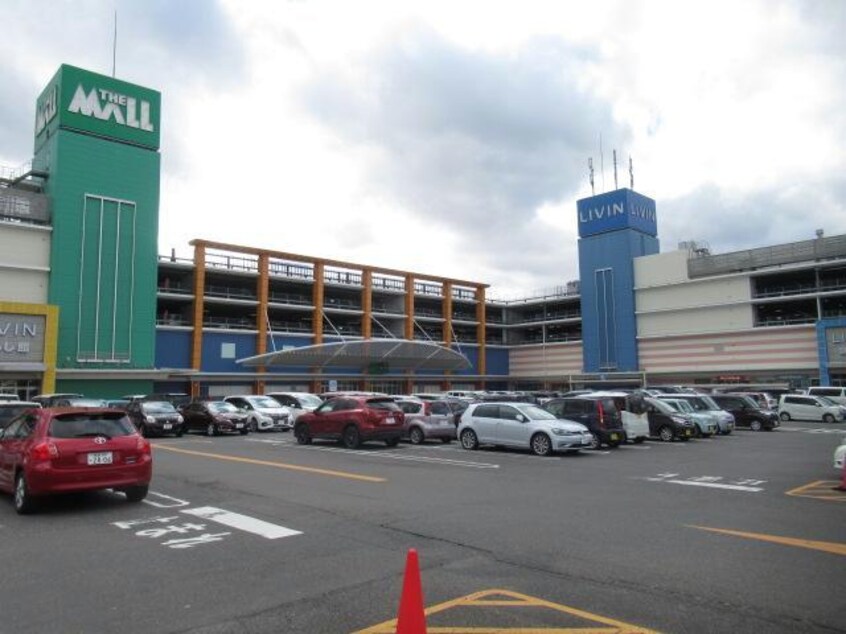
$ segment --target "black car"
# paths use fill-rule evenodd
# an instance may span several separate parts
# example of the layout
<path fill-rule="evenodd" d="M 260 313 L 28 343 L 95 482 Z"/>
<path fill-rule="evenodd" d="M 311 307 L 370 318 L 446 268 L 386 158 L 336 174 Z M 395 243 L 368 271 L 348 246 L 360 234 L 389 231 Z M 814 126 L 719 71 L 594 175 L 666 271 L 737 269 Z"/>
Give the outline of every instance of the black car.
<path fill-rule="evenodd" d="M 714 394 L 710 397 L 723 409 L 734 415 L 736 426 L 747 427 L 753 431 L 772 430 L 780 424 L 777 412 L 761 409 L 751 397 L 741 394 Z"/>
<path fill-rule="evenodd" d="M 645 398 L 650 435 L 666 442 L 676 439 L 686 441 L 695 436 L 697 427 L 693 421 L 660 399 Z"/>
<path fill-rule="evenodd" d="M 593 436 L 592 448 L 598 448 L 603 444 L 615 448 L 625 441 L 626 436 L 622 421 L 621 414 L 612 397 L 584 395 L 570 398 L 559 398 L 548 401 L 541 407 L 559 418 L 581 423 L 589 429 Z"/>
<path fill-rule="evenodd" d="M 249 432 L 248 416 L 234 405 L 225 401 L 209 400 L 196 400 L 180 408 L 185 421 L 186 431 L 201 431 L 210 436 L 216 436 L 226 432 L 236 432 L 246 436 Z"/>
<path fill-rule="evenodd" d="M 125 411 L 139 432 L 143 436 L 172 434 L 178 436 L 182 436 L 185 430 L 183 417 L 169 401 L 149 401 L 145 400 L 130 403 L 125 406 Z"/>

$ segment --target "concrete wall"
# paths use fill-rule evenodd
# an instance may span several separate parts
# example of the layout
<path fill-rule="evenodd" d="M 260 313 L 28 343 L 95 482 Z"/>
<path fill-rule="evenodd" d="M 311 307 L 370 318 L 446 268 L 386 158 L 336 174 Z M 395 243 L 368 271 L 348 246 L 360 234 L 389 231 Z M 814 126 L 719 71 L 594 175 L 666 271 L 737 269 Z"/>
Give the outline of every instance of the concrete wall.
<path fill-rule="evenodd" d="M 49 281 L 51 238 L 50 228 L 0 221 L 0 300 L 26 303 L 47 304 Z"/>
<path fill-rule="evenodd" d="M 510 378 L 569 375 L 582 373 L 583 359 L 582 346 L 581 342 L 566 343 L 531 346 L 523 346 L 511 349 L 509 362 L 510 370 Z"/>

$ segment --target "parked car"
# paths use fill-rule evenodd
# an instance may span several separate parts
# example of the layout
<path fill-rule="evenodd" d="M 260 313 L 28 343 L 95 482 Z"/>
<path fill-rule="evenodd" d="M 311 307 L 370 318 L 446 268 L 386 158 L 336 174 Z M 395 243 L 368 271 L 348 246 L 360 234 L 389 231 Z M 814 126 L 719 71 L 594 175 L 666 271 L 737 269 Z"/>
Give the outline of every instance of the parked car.
<path fill-rule="evenodd" d="M 780 397 L 778 411 L 779 418 L 783 421 L 798 420 L 815 420 L 830 423 L 844 420 L 844 413 L 842 408 L 833 402 L 824 400 L 825 397 L 806 395 L 793 395 L 785 394 Z"/>
<path fill-rule="evenodd" d="M 281 405 L 289 409 L 291 416 L 292 425 L 300 415 L 304 413 L 313 411 L 324 402 L 320 397 L 314 394 L 303 392 L 270 392 L 265 395 L 274 399 Z"/>
<path fill-rule="evenodd" d="M 846 387 L 818 386 L 813 386 L 808 389 L 808 395 L 815 396 L 823 396 L 841 405 L 846 405 Z"/>
<path fill-rule="evenodd" d="M 15 393 L 4 392 L 0 392 L 0 402 L 13 401 L 20 401 L 19 395 Z"/>
<path fill-rule="evenodd" d="M 396 403 L 404 414 L 403 439 L 407 439 L 413 444 L 421 444 L 430 439 L 437 439 L 444 443 L 448 443 L 457 438 L 453 412 L 448 401 L 443 400 L 427 401 L 412 399 L 397 399 Z"/>
<path fill-rule="evenodd" d="M 603 444 L 613 447 L 617 447 L 627 438 L 619 411 L 612 397 L 594 397 L 590 395 L 576 396 L 578 397 L 553 399 L 542 406 L 546 410 L 553 414 L 559 419 L 565 419 L 583 424 L 591 433 L 593 438 L 591 446 L 598 449 Z"/>
<path fill-rule="evenodd" d="M 674 410 L 689 420 L 694 424 L 694 436 L 698 438 L 707 438 L 712 436 L 717 433 L 718 428 L 715 415 L 709 411 L 698 411 L 694 409 L 692 403 L 686 399 L 682 399 L 672 398 L 673 395 L 663 395 L 658 399 L 667 404 Z"/>
<path fill-rule="evenodd" d="M 192 398 L 189 394 L 180 392 L 164 392 L 145 395 L 131 395 L 128 400 L 140 400 L 163 401 L 167 401 L 174 405 L 177 409 L 191 402 Z"/>
<path fill-rule="evenodd" d="M 106 406 L 110 408 L 125 409 L 127 408 L 131 401 L 124 399 L 106 399 Z"/>
<path fill-rule="evenodd" d="M 779 426 L 779 418 L 777 413 L 772 411 L 763 409 L 750 396 L 743 394 L 715 394 L 710 397 L 723 409 L 730 412 L 735 418 L 736 427 L 747 427 L 753 431 L 771 430 Z"/>
<path fill-rule="evenodd" d="M 251 431 L 273 431 L 277 430 L 286 431 L 292 428 L 291 414 L 289 409 L 281 405 L 271 397 L 255 395 L 234 395 L 224 397 L 224 401 L 230 403 L 247 414 L 247 420 Z"/>
<path fill-rule="evenodd" d="M 185 431 L 201 431 L 210 436 L 216 436 L 226 432 L 235 432 L 245 435 L 249 433 L 248 415 L 234 405 L 225 401 L 209 400 L 196 400 L 180 408 L 184 421 Z"/>
<path fill-rule="evenodd" d="M 711 414 L 717 426 L 717 432 L 724 435 L 730 434 L 733 430 L 735 426 L 734 417 L 728 412 L 722 409 L 709 395 L 703 394 L 689 394 L 677 393 L 679 394 L 663 395 L 658 398 L 684 399 L 687 400 L 695 412 L 706 412 Z"/>
<path fill-rule="evenodd" d="M 403 433 L 404 414 L 392 397 L 384 396 L 339 396 L 328 400 L 312 412 L 301 415 L 294 426 L 294 434 L 299 444 L 310 444 L 313 439 L 328 439 L 339 440 L 348 448 L 359 448 L 364 441 L 382 440 L 390 447 L 396 447 Z"/>
<path fill-rule="evenodd" d="M 136 428 L 142 436 L 174 434 L 179 437 L 184 433 L 184 418 L 169 401 L 152 401 L 144 400 L 130 403 L 125 406 L 125 411 Z"/>
<path fill-rule="evenodd" d="M 73 398 L 83 398 L 83 395 L 76 393 L 55 393 L 53 394 L 40 394 L 32 397 L 32 401 L 39 403 L 43 408 L 55 406 L 58 401 L 61 400 Z"/>
<path fill-rule="evenodd" d="M 613 392 L 595 392 L 591 396 L 607 396 L 613 399 L 620 413 L 622 424 L 628 440 L 636 444 L 643 442 L 650 435 L 650 431 L 644 395 L 637 393 Z"/>
<path fill-rule="evenodd" d="M 108 402 L 104 399 L 78 397 L 80 398 L 60 398 L 53 401 L 52 407 L 76 407 L 99 408 L 108 408 Z"/>
<path fill-rule="evenodd" d="M 0 430 L 4 429 L 14 418 L 27 409 L 36 408 L 41 408 L 40 404 L 30 401 L 17 401 L 0 401 Z"/>
<path fill-rule="evenodd" d="M 124 493 L 130 502 L 138 502 L 146 497 L 152 474 L 152 456 L 149 442 L 139 434 L 124 411 L 78 408 L 33 408 L 21 413 L 0 434 L 0 490 L 13 493 L 16 512 L 23 514 L 34 510 L 41 495 L 103 489 L 113 489 Z"/>
<path fill-rule="evenodd" d="M 564 420 L 553 413 L 534 404 L 509 402 L 501 403 L 484 402 L 471 404 L 461 417 L 461 421 L 458 428 L 458 437 L 464 449 L 473 450 L 484 444 L 489 444 L 517 448 L 529 449 L 537 455 L 546 456 L 556 452 L 576 452 L 594 445 L 594 435 L 582 424 L 569 420 Z"/>
<path fill-rule="evenodd" d="M 696 425 L 689 416 L 677 410 L 668 402 L 662 398 L 646 398 L 647 413 L 650 430 L 650 436 L 656 437 L 665 442 L 675 439 L 686 441 L 696 434 Z"/>

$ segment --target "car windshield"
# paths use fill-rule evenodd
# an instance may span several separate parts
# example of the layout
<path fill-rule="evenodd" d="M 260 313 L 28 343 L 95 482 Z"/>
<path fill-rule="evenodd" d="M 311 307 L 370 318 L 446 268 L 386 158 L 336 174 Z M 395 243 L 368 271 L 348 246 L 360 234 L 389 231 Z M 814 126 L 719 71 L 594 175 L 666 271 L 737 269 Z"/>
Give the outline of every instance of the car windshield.
<path fill-rule="evenodd" d="M 304 407 L 308 407 L 315 408 L 320 406 L 324 402 L 320 398 L 314 395 L 310 394 L 300 394 L 295 396 Z"/>
<path fill-rule="evenodd" d="M 154 414 L 158 414 L 175 413 L 176 411 L 174 406 L 170 402 L 164 401 L 157 401 L 153 402 L 146 402 L 142 404 L 142 409 L 145 413 Z"/>
<path fill-rule="evenodd" d="M 708 411 L 712 411 L 724 409 L 719 405 L 709 396 L 705 395 L 702 395 L 697 398 L 704 403 L 704 409 Z"/>
<path fill-rule="evenodd" d="M 519 410 L 531 420 L 556 420 L 557 418 L 555 415 L 539 407 L 531 405 L 519 407 Z"/>
<path fill-rule="evenodd" d="M 54 438 L 71 438 L 101 436 L 112 438 L 118 436 L 126 436 L 135 433 L 135 429 L 125 414 L 114 412 L 100 414 L 76 413 L 58 415 L 51 420 L 48 435 Z"/>
<path fill-rule="evenodd" d="M 686 413 L 691 413 L 695 411 L 689 402 L 685 400 L 676 400 L 672 401 L 666 401 L 678 411 Z"/>
<path fill-rule="evenodd" d="M 270 397 L 262 396 L 250 397 L 252 398 L 247 399 L 254 407 L 264 409 L 277 409 L 281 407 L 278 401 Z"/>
<path fill-rule="evenodd" d="M 95 399 L 87 399 L 76 398 L 68 400 L 68 405 L 74 407 L 107 407 L 107 404 L 105 400 Z"/>
<path fill-rule="evenodd" d="M 666 414 L 672 414 L 681 410 L 679 410 L 672 406 L 675 401 L 671 401 L 657 400 L 658 399 L 651 401 L 653 405 L 657 408 L 659 412 Z"/>
<path fill-rule="evenodd" d="M 239 411 L 237 407 L 232 404 L 228 402 L 222 401 L 216 401 L 207 403 L 207 407 L 211 412 L 220 413 L 236 413 Z"/>

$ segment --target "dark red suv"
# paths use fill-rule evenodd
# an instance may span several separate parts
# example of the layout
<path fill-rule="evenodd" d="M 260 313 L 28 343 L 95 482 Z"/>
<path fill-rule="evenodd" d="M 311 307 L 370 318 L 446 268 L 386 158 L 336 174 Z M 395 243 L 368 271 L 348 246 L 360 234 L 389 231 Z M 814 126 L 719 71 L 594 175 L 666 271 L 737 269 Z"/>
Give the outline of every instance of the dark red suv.
<path fill-rule="evenodd" d="M 387 397 L 358 395 L 337 396 L 325 402 L 313 412 L 300 415 L 297 419 L 294 429 L 294 434 L 299 444 L 310 444 L 314 438 L 339 440 L 348 448 L 358 448 L 362 442 L 373 440 L 383 440 L 390 448 L 397 445 L 403 433 L 404 421 L 404 414 L 392 398 Z"/>

